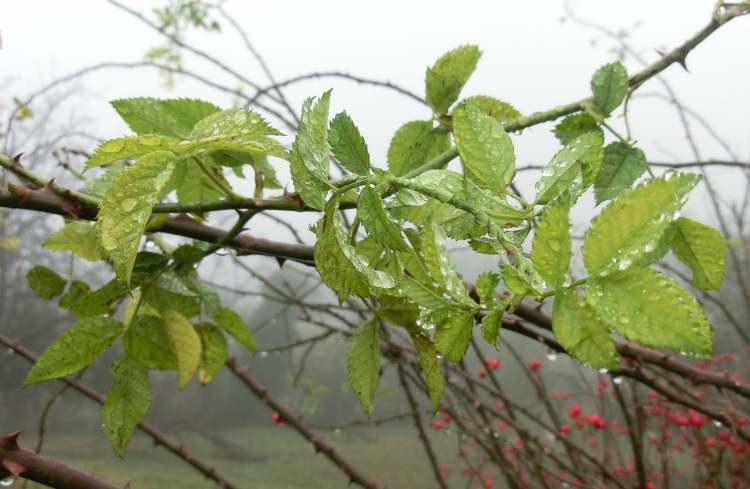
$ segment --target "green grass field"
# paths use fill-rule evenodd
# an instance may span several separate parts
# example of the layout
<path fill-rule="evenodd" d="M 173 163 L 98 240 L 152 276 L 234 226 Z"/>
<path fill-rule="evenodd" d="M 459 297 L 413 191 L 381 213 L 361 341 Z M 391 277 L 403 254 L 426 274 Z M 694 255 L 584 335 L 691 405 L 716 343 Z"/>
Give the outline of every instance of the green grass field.
<path fill-rule="evenodd" d="M 212 442 L 207 437 L 197 434 L 172 435 L 173 439 L 179 440 L 200 459 L 213 466 L 227 478 L 240 487 L 251 489 L 328 489 L 349 487 L 347 480 L 338 469 L 321 454 L 314 454 L 313 448 L 289 427 L 272 425 L 217 433 L 220 438 L 230 444 Z M 102 435 L 50 435 L 44 453 L 83 470 L 91 472 L 112 483 L 122 485 L 130 480 L 132 489 L 193 489 L 217 487 L 184 462 L 161 448 L 155 448 L 148 438 L 141 435 L 135 437 L 122 460 L 115 455 Z M 328 432 L 324 435 L 347 459 L 369 477 L 383 483 L 390 489 L 428 489 L 436 486 L 422 447 L 410 426 L 351 431 L 335 434 Z M 448 463 L 455 462 L 455 435 L 432 433 L 434 447 L 444 461 Z M 23 445 L 28 446 L 34 444 L 29 438 Z M 29 484 L 29 488 L 40 486 Z"/>

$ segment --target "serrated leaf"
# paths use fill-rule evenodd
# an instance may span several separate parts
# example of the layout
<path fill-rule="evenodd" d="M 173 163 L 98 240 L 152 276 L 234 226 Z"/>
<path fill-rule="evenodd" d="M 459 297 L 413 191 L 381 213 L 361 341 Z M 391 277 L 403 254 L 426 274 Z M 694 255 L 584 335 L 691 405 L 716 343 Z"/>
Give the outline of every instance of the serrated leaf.
<path fill-rule="evenodd" d="M 68 222 L 56 232 L 48 236 L 44 242 L 43 246 L 50 251 L 61 252 L 68 251 L 88 261 L 97 261 L 103 258 L 102 251 L 96 233 L 94 224 L 89 222 L 76 220 Z"/>
<path fill-rule="evenodd" d="M 464 170 L 465 175 L 481 188 L 487 189 L 499 195 L 512 180 L 515 170 L 515 157 L 512 142 L 500 122 L 486 114 L 470 103 L 465 103 L 458 106 L 453 112 L 453 132 Z"/>
<path fill-rule="evenodd" d="M 472 96 L 465 99 L 463 101 L 473 105 L 481 111 L 496 120 L 503 122 L 509 122 L 522 116 L 522 114 L 514 107 L 510 104 L 490 96 L 483 96 Z"/>
<path fill-rule="evenodd" d="M 676 214 L 683 205 L 690 191 L 699 181 L 699 176 L 688 174 L 674 174 L 670 177 L 652 179 L 637 188 L 622 193 L 595 218 L 585 236 L 583 248 L 584 266 L 591 275 L 604 274 L 628 268 L 643 256 L 655 250 L 662 236 L 671 222 L 676 218 Z"/>
<path fill-rule="evenodd" d="M 615 142 L 606 146 L 604 150 L 602 166 L 597 175 L 594 186 L 595 196 L 597 204 L 615 197 L 628 188 L 643 174 L 647 167 L 646 157 L 642 150 L 622 142 Z"/>
<path fill-rule="evenodd" d="M 176 188 L 176 192 L 178 201 L 183 204 L 196 203 L 210 203 L 219 200 L 223 197 L 223 193 L 211 179 L 208 175 L 204 174 L 202 169 L 193 161 L 186 161 L 185 163 L 178 166 L 175 172 Z M 212 171 L 215 177 L 229 186 L 224 177 L 221 169 L 214 166 L 204 160 L 204 165 L 210 173 Z"/>
<path fill-rule="evenodd" d="M 675 234 L 671 242 L 671 248 L 677 258 L 690 268 L 693 274 L 693 285 L 697 288 L 704 290 L 720 290 L 723 281 L 726 263 L 726 243 L 721 234 L 710 226 L 685 218 L 678 218 L 674 224 Z"/>
<path fill-rule="evenodd" d="M 338 210 L 338 198 L 333 196 L 326 206 L 324 217 L 318 224 L 318 238 L 314 247 L 314 256 L 317 270 L 322 280 L 343 299 L 349 295 L 368 296 L 371 288 L 378 289 L 392 289 L 395 285 L 393 278 L 387 273 L 373 269 L 367 259 L 357 253 L 355 248 L 349 243 L 348 234 L 344 228 Z"/>
<path fill-rule="evenodd" d="M 151 386 L 147 369 L 134 359 L 126 355 L 116 360 L 112 365 L 111 372 L 113 383 L 104 403 L 102 411 L 102 421 L 104 430 L 114 449 L 118 455 L 122 455 L 130 439 L 135 428 L 147 413 L 151 402 Z"/>
<path fill-rule="evenodd" d="M 520 296 L 524 296 L 530 294 L 538 294 L 538 291 L 535 291 L 529 280 L 520 270 L 509 264 L 503 263 L 500 267 L 502 274 L 503 281 L 508 289 L 514 294 Z"/>
<path fill-rule="evenodd" d="M 331 149 L 336 159 L 348 170 L 353 173 L 361 175 L 369 175 L 370 157 L 366 143 L 350 116 L 345 112 L 340 112 L 331 120 L 329 130 L 328 139 Z"/>
<path fill-rule="evenodd" d="M 218 326 L 225 331 L 247 349 L 250 353 L 254 353 L 256 349 L 256 344 L 254 338 L 250 329 L 242 318 L 234 310 L 221 306 L 212 316 Z"/>
<path fill-rule="evenodd" d="M 448 253 L 444 246 L 445 236 L 440 227 L 435 223 L 430 223 L 422 228 L 421 251 L 425 266 L 434 282 L 453 299 L 458 302 L 473 308 L 477 305 L 469 296 L 463 281 Z"/>
<path fill-rule="evenodd" d="M 370 319 L 355 330 L 346 356 L 348 376 L 352 387 L 366 415 L 371 415 L 373 408 L 374 398 L 378 387 L 380 362 L 379 331 L 379 323 L 377 319 Z"/>
<path fill-rule="evenodd" d="M 543 171 L 540 178 L 535 185 L 537 192 L 535 204 L 545 204 L 551 201 L 574 185 L 577 177 L 582 176 L 583 169 L 581 163 L 591 157 L 590 152 L 601 146 L 604 141 L 599 132 L 588 132 L 576 138 L 557 153 Z"/>
<path fill-rule="evenodd" d="M 70 296 L 66 295 L 60 303 L 61 307 L 69 310 L 78 317 L 106 314 L 111 310 L 117 300 L 129 291 L 129 288 L 116 279 L 114 279 L 98 289 L 81 294 L 82 293 L 76 293 Z"/>
<path fill-rule="evenodd" d="M 555 337 L 567 352 L 580 361 L 597 369 L 605 369 L 610 370 L 618 368 L 619 364 L 615 347 L 606 324 L 596 317 L 594 309 L 581 298 L 575 290 L 561 289 L 556 293 L 553 309 L 552 324 Z"/>
<path fill-rule="evenodd" d="M 179 377 L 178 384 L 180 389 L 184 388 L 190 380 L 199 366 L 202 352 L 201 341 L 193 325 L 181 314 L 175 311 L 167 311 L 162 315 L 170 341 L 173 350 L 177 361 L 177 369 Z"/>
<path fill-rule="evenodd" d="M 178 145 L 179 141 L 175 139 L 154 134 L 150 134 L 139 136 L 131 136 L 109 140 L 104 142 L 99 145 L 86 163 L 85 168 L 87 170 L 96 167 L 124 160 L 134 159 L 144 155 L 156 152 L 171 151 Z"/>
<path fill-rule="evenodd" d="M 499 343 L 499 335 L 502 325 L 502 321 L 504 314 L 504 307 L 498 306 L 488 312 L 481 321 L 481 330 L 484 340 L 491 345 L 497 347 Z"/>
<path fill-rule="evenodd" d="M 594 130 L 598 128 L 598 122 L 590 115 L 581 111 L 581 113 L 571 115 L 566 117 L 559 123 L 555 127 L 553 132 L 560 142 L 565 145 L 571 142 L 581 135 Z"/>
<path fill-rule="evenodd" d="M 225 363 L 227 355 L 227 343 L 225 338 L 220 329 L 213 325 L 209 324 L 197 324 L 195 328 L 201 340 L 202 350 L 198 371 L 200 384 L 207 385 L 218 373 L 223 367 Z"/>
<path fill-rule="evenodd" d="M 436 349 L 444 355 L 450 361 L 457 363 L 462 359 L 468 347 L 471 340 L 474 320 L 474 313 L 461 310 L 449 310 L 445 312 L 435 312 L 436 331 L 435 336 L 435 343 Z"/>
<path fill-rule="evenodd" d="M 327 91 L 313 104 L 314 98 L 308 98 L 303 104 L 298 133 L 295 139 L 294 147 L 308 171 L 312 176 L 322 182 L 327 182 L 329 177 L 329 159 L 330 153 L 328 139 L 328 114 L 331 91 Z"/>
<path fill-rule="evenodd" d="M 662 347 L 703 358 L 710 356 L 712 349 L 712 331 L 698 302 L 673 279 L 651 269 L 634 267 L 624 272 L 604 277 L 591 278 L 588 283 L 586 299 L 596 312 L 599 318 L 606 322 L 612 330 L 631 340 L 655 347 Z"/>
<path fill-rule="evenodd" d="M 138 315 L 131 320 L 127 330 L 123 336 L 123 344 L 126 352 L 144 366 L 151 369 L 168 370 L 177 370 L 177 359 L 164 320 L 160 317 L 145 313 L 143 305 L 140 306 Z"/>
<path fill-rule="evenodd" d="M 425 79 L 425 92 L 428 103 L 438 115 L 445 114 L 458 97 L 461 90 L 475 69 L 481 53 L 476 45 L 465 45 L 449 51 L 439 58 L 432 67 L 427 69 Z"/>
<path fill-rule="evenodd" d="M 187 137 L 195 124 L 211 114 L 221 110 L 211 103 L 200 100 L 184 98 L 178 99 L 161 99 L 141 97 L 115 100 L 110 103 L 133 132 L 140 135 L 145 134 L 158 134 L 179 139 Z"/>
<path fill-rule="evenodd" d="M 275 136 L 283 134 L 274 128 L 259 114 L 251 110 L 235 108 L 212 113 L 195 123 L 187 139 L 191 140 L 212 139 L 230 139 L 238 143 L 261 141 L 270 136 Z"/>
<path fill-rule="evenodd" d="M 112 186 L 102 200 L 96 225 L 98 237 L 104 251 L 113 263 L 116 275 L 124 284 L 129 284 L 140 240 L 151 214 L 153 206 L 157 203 L 174 170 L 175 155 L 167 152 L 154 152 L 141 158 L 133 165 L 115 179 Z"/>
<path fill-rule="evenodd" d="M 127 165 L 123 162 L 118 162 L 108 166 L 100 176 L 94 180 L 88 179 L 86 185 L 89 193 L 94 196 L 101 198 L 109 189 L 116 178 L 127 169 Z"/>
<path fill-rule="evenodd" d="M 401 292 L 403 296 L 410 299 L 418 304 L 431 309 L 437 309 L 451 306 L 453 304 L 442 295 L 439 291 L 432 287 L 419 282 L 408 276 L 405 276 L 400 279 L 399 284 Z"/>
<path fill-rule="evenodd" d="M 401 176 L 416 168 L 450 148 L 450 138 L 447 132 L 433 127 L 432 121 L 410 121 L 401 126 L 391 139 L 387 154 L 388 166 L 389 171 L 396 176 Z"/>
<path fill-rule="evenodd" d="M 445 382 L 442 365 L 434 345 L 430 339 L 424 334 L 418 331 L 410 330 L 410 334 L 419 360 L 423 378 L 427 384 L 428 392 L 432 405 L 433 412 L 437 412 L 440 406 L 440 400 L 445 386 Z"/>
<path fill-rule="evenodd" d="M 570 234 L 570 199 L 560 198 L 545 207 L 540 217 L 536 227 L 532 244 L 532 260 L 536 268 L 545 281 L 553 288 L 561 287 L 567 275 L 572 255 L 572 242 Z"/>
<path fill-rule="evenodd" d="M 619 61 L 602 66 L 593 76 L 591 82 L 591 88 L 593 95 L 593 102 L 605 117 L 621 104 L 629 91 L 627 70 Z"/>
<path fill-rule="evenodd" d="M 405 251 L 408 249 L 401 233 L 400 227 L 396 225 L 385 209 L 382 199 L 377 191 L 369 186 L 365 186 L 360 193 L 358 201 L 357 214 L 360 220 L 370 236 L 377 242 L 388 248 L 399 251 Z"/>
<path fill-rule="evenodd" d="M 477 278 L 475 282 L 476 292 L 480 299 L 482 305 L 489 307 L 495 306 L 499 301 L 496 289 L 500 281 L 500 275 L 494 272 L 482 272 Z"/>
<path fill-rule="evenodd" d="M 115 340 L 124 330 L 124 324 L 106 318 L 92 317 L 80 319 L 48 346 L 46 350 L 42 353 L 25 379 L 24 386 L 28 386 L 46 380 L 60 378 L 79 371 L 93 363 L 96 359 L 110 347 Z"/>
<path fill-rule="evenodd" d="M 55 272 L 47 267 L 38 265 L 30 269 L 26 275 L 28 285 L 36 295 L 45 300 L 49 300 L 62 293 L 65 289 L 66 281 Z"/>

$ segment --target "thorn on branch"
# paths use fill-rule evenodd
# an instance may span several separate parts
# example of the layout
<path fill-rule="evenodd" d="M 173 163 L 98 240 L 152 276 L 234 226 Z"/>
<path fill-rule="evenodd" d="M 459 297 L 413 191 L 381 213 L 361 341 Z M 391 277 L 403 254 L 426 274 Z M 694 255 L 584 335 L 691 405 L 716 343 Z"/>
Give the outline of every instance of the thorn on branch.
<path fill-rule="evenodd" d="M 21 159 L 24 153 L 19 153 L 13 157 L 12 160 L 12 164 L 16 166 L 21 166 Z"/>

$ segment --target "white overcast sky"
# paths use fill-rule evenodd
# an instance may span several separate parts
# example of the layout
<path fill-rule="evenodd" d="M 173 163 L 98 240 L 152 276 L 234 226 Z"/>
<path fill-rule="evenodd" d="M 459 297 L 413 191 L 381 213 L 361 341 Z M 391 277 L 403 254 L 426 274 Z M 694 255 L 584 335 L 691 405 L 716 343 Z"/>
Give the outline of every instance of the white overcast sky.
<path fill-rule="evenodd" d="M 425 68 L 445 51 L 463 43 L 477 43 L 484 53 L 477 70 L 463 94 L 490 94 L 513 104 L 525 114 L 588 96 L 590 76 L 598 66 L 614 59 L 613 42 L 590 30 L 560 20 L 564 13 L 562 0 L 520 1 L 314 1 L 254 1 L 229 0 L 225 6 L 245 28 L 279 80 L 312 71 L 336 70 L 396 82 L 421 94 Z M 0 82 L 14 80 L 1 97 L 23 97 L 44 83 L 88 65 L 106 61 L 139 61 L 147 49 L 160 43 L 159 35 L 103 0 L 1 0 L 0 27 L 4 45 L 0 53 Z M 688 57 L 689 75 L 676 65 L 666 73 L 687 105 L 705 116 L 745 159 L 750 152 L 750 58 L 746 52 L 750 43 L 750 18 L 741 18 L 724 27 Z M 709 17 L 714 0 L 578 0 L 570 3 L 580 15 L 614 29 L 632 29 L 631 43 L 650 61 L 658 59 L 657 49 L 671 49 L 703 26 Z M 118 136 L 126 131 L 106 101 L 127 96 L 189 96 L 209 99 L 222 106 L 231 103 L 225 95 L 188 81 L 179 82 L 173 91 L 166 91 L 154 69 L 104 71 L 91 76 L 76 85 L 81 96 L 69 107 L 87 130 L 102 136 Z M 337 80 L 325 80 L 296 85 L 289 93 L 294 104 L 333 86 L 332 111 L 348 109 L 366 137 L 375 161 L 382 162 L 392 133 L 406 120 L 430 117 L 426 109 L 408 99 L 388 91 Z M 642 100 L 632 106 L 634 135 L 651 160 L 692 160 L 673 110 L 659 101 Z M 192 41 L 263 85 L 263 73 L 228 27 L 224 35 L 196 35 Z M 546 125 L 514 139 L 519 163 L 546 163 L 558 148 Z M 222 83 L 228 80 L 224 74 L 187 58 L 186 65 Z M 705 157 L 727 158 L 701 131 L 699 142 Z M 122 0 L 131 7 L 148 12 L 162 0 Z M 652 80 L 641 92 L 655 92 L 660 86 Z M 625 62 L 632 73 L 641 67 L 630 58 Z M 730 183 L 739 174 L 730 170 L 723 179 Z"/>

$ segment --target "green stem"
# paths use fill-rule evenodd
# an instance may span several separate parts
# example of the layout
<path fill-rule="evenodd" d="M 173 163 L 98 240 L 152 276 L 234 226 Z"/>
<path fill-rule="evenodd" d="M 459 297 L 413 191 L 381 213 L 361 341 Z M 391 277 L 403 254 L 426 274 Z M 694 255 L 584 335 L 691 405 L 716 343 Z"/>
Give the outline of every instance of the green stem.
<path fill-rule="evenodd" d="M 587 277 L 572 282 L 569 286 L 563 288 L 566 289 L 574 289 L 581 286 L 586 284 L 589 278 Z M 547 298 L 556 295 L 557 290 L 551 290 L 543 293 L 541 296 L 543 298 Z"/>

